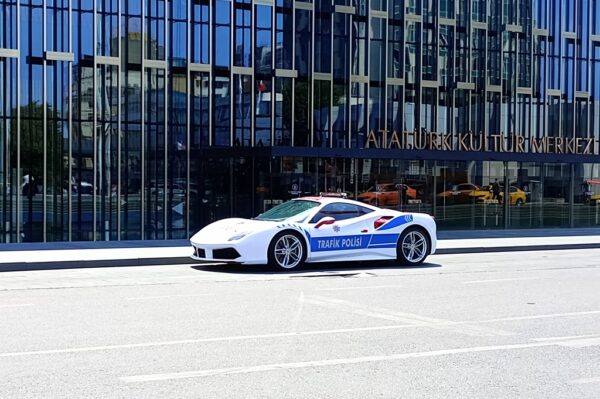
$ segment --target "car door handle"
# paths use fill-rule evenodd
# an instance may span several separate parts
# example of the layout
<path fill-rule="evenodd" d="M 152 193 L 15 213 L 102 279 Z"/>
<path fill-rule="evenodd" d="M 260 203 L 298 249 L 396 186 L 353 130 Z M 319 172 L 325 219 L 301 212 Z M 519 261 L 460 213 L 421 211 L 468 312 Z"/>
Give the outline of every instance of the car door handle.
<path fill-rule="evenodd" d="M 368 229 L 363 229 L 362 228 L 361 233 L 367 233 L 368 231 Z"/>

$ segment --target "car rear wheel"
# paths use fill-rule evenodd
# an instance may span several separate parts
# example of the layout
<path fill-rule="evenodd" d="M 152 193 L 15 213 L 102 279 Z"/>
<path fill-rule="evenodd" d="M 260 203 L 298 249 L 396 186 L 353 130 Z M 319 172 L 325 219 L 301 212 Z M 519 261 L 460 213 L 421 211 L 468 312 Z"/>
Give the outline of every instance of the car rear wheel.
<path fill-rule="evenodd" d="M 298 269 L 302 267 L 306 258 L 306 246 L 302 237 L 297 233 L 289 231 L 285 231 L 275 236 L 269 245 L 268 254 L 269 265 L 278 269 L 287 270 Z"/>
<path fill-rule="evenodd" d="M 426 233 L 420 228 L 412 227 L 405 230 L 401 235 L 398 241 L 397 248 L 397 257 L 399 264 L 412 266 L 421 264 L 429 254 L 430 247 L 429 240 Z"/>

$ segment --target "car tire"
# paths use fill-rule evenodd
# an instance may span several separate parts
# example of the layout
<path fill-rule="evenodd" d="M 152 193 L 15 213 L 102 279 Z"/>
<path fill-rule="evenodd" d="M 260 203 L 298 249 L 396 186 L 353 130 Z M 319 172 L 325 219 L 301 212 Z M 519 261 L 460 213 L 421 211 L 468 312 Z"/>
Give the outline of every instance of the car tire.
<path fill-rule="evenodd" d="M 307 256 L 307 248 L 304 238 L 297 232 L 288 230 L 277 234 L 272 240 L 268 248 L 268 260 L 269 266 L 277 270 L 296 270 L 302 268 Z"/>
<path fill-rule="evenodd" d="M 522 206 L 524 203 L 522 199 L 518 198 L 516 201 L 515 205 L 518 206 Z"/>
<path fill-rule="evenodd" d="M 431 249 L 431 245 L 429 237 L 423 228 L 417 227 L 408 227 L 400 236 L 397 245 L 397 260 L 401 265 L 408 266 L 415 266 L 423 263 L 429 254 Z"/>

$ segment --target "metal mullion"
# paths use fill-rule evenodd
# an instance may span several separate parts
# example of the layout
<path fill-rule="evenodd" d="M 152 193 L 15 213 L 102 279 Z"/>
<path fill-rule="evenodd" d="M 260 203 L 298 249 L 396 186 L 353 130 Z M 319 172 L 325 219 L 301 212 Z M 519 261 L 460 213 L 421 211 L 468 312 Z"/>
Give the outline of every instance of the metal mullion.
<path fill-rule="evenodd" d="M 17 142 L 17 176 L 16 185 L 21 181 L 20 173 L 21 169 L 20 142 L 21 135 L 20 130 L 21 121 L 20 114 L 20 106 L 16 106 L 16 122 L 17 130 L 16 134 Z M 20 234 L 21 220 L 20 216 L 21 208 L 21 190 L 16 190 L 16 235 L 16 242 L 20 242 Z M 20 52 L 20 29 L 21 25 L 20 14 L 20 0 L 16 0 L 16 38 L 17 40 L 16 47 Z M 17 104 L 20 104 L 20 63 L 21 57 L 19 56 L 16 60 L 17 67 L 16 72 L 17 80 L 16 84 L 17 90 L 16 96 Z"/>
<path fill-rule="evenodd" d="M 250 66 L 254 71 L 255 61 L 255 42 L 256 36 L 255 31 L 256 27 L 256 23 L 255 21 L 257 12 L 256 11 L 257 8 L 253 0 L 252 0 L 251 3 L 250 13 L 251 11 L 250 22 L 251 37 L 250 48 Z M 254 113 L 255 107 L 254 91 L 255 85 L 255 73 L 250 78 L 251 82 L 250 103 L 251 110 L 252 116 L 250 119 L 250 146 L 254 148 L 255 142 L 255 111 Z"/>
<path fill-rule="evenodd" d="M 164 19 L 165 27 L 164 32 L 165 48 L 164 52 L 165 64 L 164 74 L 165 74 L 163 99 L 164 103 L 164 180 L 163 199 L 164 203 L 163 210 L 163 239 L 167 239 L 167 221 L 168 223 L 167 214 L 168 214 L 167 210 L 168 204 L 167 200 L 168 182 L 168 109 L 169 67 L 168 63 L 169 53 L 169 38 L 168 31 L 169 33 L 168 16 L 168 5 L 173 3 L 165 0 L 164 5 Z"/>
<path fill-rule="evenodd" d="M 141 82 L 140 86 L 141 92 L 141 113 L 140 117 L 141 127 L 141 139 L 140 143 L 141 163 L 141 179 L 140 202 L 140 211 L 141 215 L 140 219 L 141 229 L 141 238 L 145 240 L 145 103 L 146 99 L 145 92 L 145 81 L 146 77 L 145 58 L 146 48 L 145 43 L 146 31 L 145 33 L 146 2 L 142 0 L 141 23 Z"/>
<path fill-rule="evenodd" d="M 190 128 L 191 112 L 190 105 L 191 87 L 191 77 L 189 65 L 192 63 L 191 54 L 191 7 L 191 2 L 188 1 L 186 11 L 186 57 L 187 61 L 186 76 L 186 116 L 187 114 L 186 121 L 186 192 L 185 199 L 186 207 L 185 209 L 186 215 L 185 219 L 186 237 L 189 237 L 190 233 L 190 219 L 189 215 L 190 205 L 190 144 Z"/>
<path fill-rule="evenodd" d="M 42 63 L 43 70 L 42 77 L 42 115 L 43 119 L 42 123 L 43 129 L 43 178 L 42 199 L 43 219 L 42 217 L 43 225 L 43 242 L 47 241 L 47 192 L 47 125 L 47 62 L 44 56 Z M 43 2 L 42 7 L 42 41 L 43 41 L 42 45 L 43 53 L 45 54 L 47 47 L 47 38 L 46 29 L 47 25 L 46 14 L 47 2 Z"/>
<path fill-rule="evenodd" d="M 295 93 L 295 88 L 298 77 L 297 75 L 296 77 L 292 78 L 291 89 L 292 99 L 291 97 L 292 105 L 292 110 L 291 117 L 292 115 L 291 132 L 291 141 L 290 146 L 293 147 L 295 146 L 295 110 L 296 106 Z M 295 69 L 296 38 L 296 32 L 295 30 L 296 26 L 295 22 L 296 18 L 295 12 L 296 13 L 295 1 L 291 1 L 291 6 L 292 33 L 293 38 L 292 43 L 292 69 L 296 70 Z M 285 7 L 282 7 L 282 12 L 285 12 Z M 282 30 L 285 32 L 285 25 Z M 282 19 L 285 20 L 285 18 Z"/>
<path fill-rule="evenodd" d="M 93 191 L 92 195 L 93 205 L 93 224 L 92 229 L 93 237 L 92 241 L 96 241 L 97 235 L 97 189 L 98 185 L 97 176 L 97 100 L 97 66 L 96 62 L 97 48 L 97 13 L 96 0 L 94 0 L 93 11 L 93 37 L 94 41 L 93 46 L 93 110 L 92 114 L 93 116 L 93 157 L 92 155 L 93 163 Z"/>
<path fill-rule="evenodd" d="M 308 78 L 309 80 L 309 87 L 311 87 L 311 91 L 308 97 L 309 105 L 309 110 L 313 111 L 309 113 L 308 117 L 309 121 L 309 131 L 311 132 L 310 137 L 309 143 L 310 147 L 314 147 L 314 94 L 315 96 L 314 88 L 314 84 L 315 64 L 314 60 L 315 38 L 315 33 L 316 11 L 314 7 L 310 13 L 312 22 L 311 37 L 311 60 L 309 68 L 311 72 Z"/>
<path fill-rule="evenodd" d="M 383 110 L 383 129 L 387 131 L 388 123 L 387 115 L 388 111 L 388 82 L 388 59 L 387 57 L 384 64 L 383 85 L 383 97 L 384 101 Z M 383 41 L 384 46 L 383 52 L 388 58 L 389 56 L 388 52 L 389 46 L 388 47 L 389 40 L 389 21 L 386 17 L 385 22 L 385 27 L 383 30 L 385 37 Z M 439 8 L 439 2 L 438 5 Z"/>
<path fill-rule="evenodd" d="M 234 95 L 230 97 L 230 145 L 233 146 L 234 142 L 235 111 L 234 106 L 235 88 L 234 83 L 234 73 L 233 75 L 234 57 L 235 31 L 236 27 L 236 19 L 234 9 L 233 2 L 230 2 L 230 10 L 232 31 L 230 35 L 230 69 L 229 73 L 230 77 L 230 83 L 231 91 Z"/>
<path fill-rule="evenodd" d="M 347 97 L 348 108 L 348 148 L 352 148 L 352 96 L 353 82 L 351 77 L 352 75 L 352 62 L 353 61 L 349 60 L 348 65 L 346 79 L 349 84 L 349 89 Z M 354 14 L 347 14 L 347 16 L 344 16 L 345 20 L 344 22 L 349 33 L 349 39 L 346 48 L 348 55 L 352 54 L 352 23 Z M 356 106 L 355 109 L 359 109 Z"/>
<path fill-rule="evenodd" d="M 214 15 L 215 11 L 213 6 L 213 2 L 211 1 L 208 6 L 209 18 L 208 40 L 209 46 L 209 64 L 211 67 L 211 72 L 208 73 L 208 107 L 209 111 L 208 114 L 209 124 L 208 129 L 209 133 L 208 138 L 209 139 L 208 144 L 210 148 L 213 144 L 213 138 L 214 134 L 213 127 L 213 112 L 211 112 L 212 108 L 213 88 L 213 75 L 212 71 L 214 70 L 213 53 L 213 31 L 215 28 L 215 20 Z M 202 91 L 200 91 L 200 95 L 202 99 Z M 231 87 L 231 80 L 230 82 L 230 89 Z M 190 156 L 188 153 L 188 159 Z M 189 165 L 188 170 L 189 172 Z"/>
<path fill-rule="evenodd" d="M 333 146 L 333 138 L 334 134 L 333 129 L 333 123 L 332 119 L 333 111 L 333 89 L 334 85 L 333 72 L 333 63 L 334 41 L 334 22 L 335 14 L 332 12 L 330 20 L 330 58 L 329 62 L 330 70 L 330 96 L 329 121 L 329 129 L 330 143 L 329 147 L 332 148 Z"/>
<path fill-rule="evenodd" d="M 117 114 L 117 197 L 116 201 L 117 211 L 117 240 L 121 241 L 121 211 L 122 179 L 122 142 L 121 138 L 122 124 L 122 104 L 124 96 L 122 96 L 122 84 L 121 67 L 117 65 L 117 95 L 118 99 Z M 118 0 L 117 4 L 118 10 L 117 9 L 118 41 L 118 50 L 117 50 L 119 59 L 122 59 L 122 43 L 121 39 L 122 35 L 121 20 L 122 16 L 121 12 L 122 6 L 122 0 Z"/>
<path fill-rule="evenodd" d="M 275 146 L 275 105 L 277 96 L 276 89 L 276 79 L 275 74 L 273 71 L 273 75 L 271 77 L 271 114 L 270 119 L 271 127 L 270 131 L 271 141 L 271 146 Z M 271 50 L 271 60 L 272 70 L 275 71 L 276 67 L 277 67 L 276 63 L 276 30 L 277 30 L 276 23 L 276 4 L 273 4 L 271 8 L 271 21 L 272 25 L 271 32 L 271 48 L 275 50 L 275 51 Z"/>
<path fill-rule="evenodd" d="M 68 208 L 68 241 L 72 241 L 72 224 L 73 220 L 72 215 L 72 187 L 71 187 L 73 175 L 72 174 L 72 160 L 73 158 L 72 153 L 73 141 L 72 134 L 73 136 L 72 119 L 72 89 L 68 91 L 68 129 L 69 133 L 68 144 L 68 186 L 67 190 Z M 69 52 L 73 53 L 72 42 L 72 2 L 69 2 L 68 11 L 68 17 L 69 25 L 67 29 L 68 35 L 68 46 Z M 68 87 L 71 88 L 73 84 L 73 61 L 67 63 L 69 67 L 68 76 Z"/>

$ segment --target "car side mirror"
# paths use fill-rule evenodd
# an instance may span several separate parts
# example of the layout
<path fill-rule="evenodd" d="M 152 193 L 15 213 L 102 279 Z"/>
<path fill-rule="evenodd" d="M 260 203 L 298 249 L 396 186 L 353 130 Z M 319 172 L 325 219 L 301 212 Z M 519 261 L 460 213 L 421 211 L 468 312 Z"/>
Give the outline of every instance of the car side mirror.
<path fill-rule="evenodd" d="M 317 229 L 324 225 L 330 225 L 336 222 L 336 220 L 332 217 L 323 217 L 316 223 L 315 228 L 317 228 Z"/>

